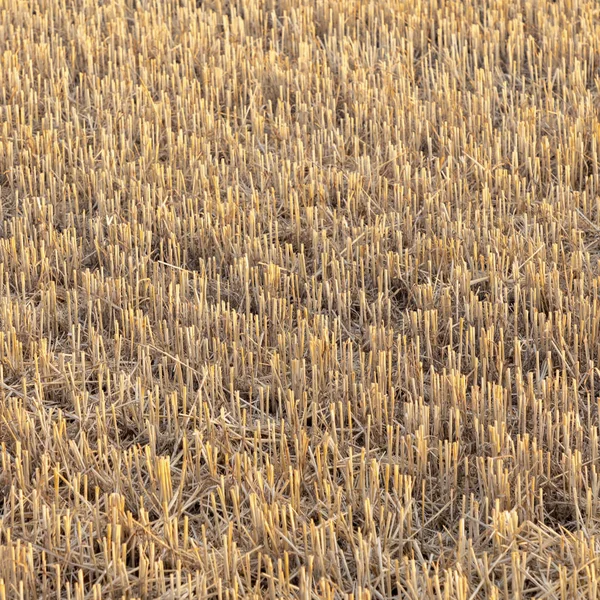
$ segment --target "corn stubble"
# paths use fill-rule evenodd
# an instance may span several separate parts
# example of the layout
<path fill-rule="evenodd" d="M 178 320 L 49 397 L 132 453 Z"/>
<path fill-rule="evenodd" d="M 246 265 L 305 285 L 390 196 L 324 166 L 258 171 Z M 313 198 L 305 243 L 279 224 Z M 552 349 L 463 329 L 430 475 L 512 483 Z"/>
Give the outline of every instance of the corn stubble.
<path fill-rule="evenodd" d="M 595 598 L 599 597 L 600 460 L 599 453 L 600 359 L 600 5 L 592 0 L 460 0 L 204 0 L 0 0 L 0 599 L 235 598 Z"/>

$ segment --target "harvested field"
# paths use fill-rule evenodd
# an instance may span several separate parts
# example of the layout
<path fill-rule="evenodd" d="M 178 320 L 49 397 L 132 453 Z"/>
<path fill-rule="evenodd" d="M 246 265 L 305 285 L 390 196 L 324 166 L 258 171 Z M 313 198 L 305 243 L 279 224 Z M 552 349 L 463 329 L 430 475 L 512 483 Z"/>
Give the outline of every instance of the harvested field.
<path fill-rule="evenodd" d="M 592 0 L 0 0 L 0 600 L 202 599 L 449 600 L 600 598 L 600 3 Z"/>

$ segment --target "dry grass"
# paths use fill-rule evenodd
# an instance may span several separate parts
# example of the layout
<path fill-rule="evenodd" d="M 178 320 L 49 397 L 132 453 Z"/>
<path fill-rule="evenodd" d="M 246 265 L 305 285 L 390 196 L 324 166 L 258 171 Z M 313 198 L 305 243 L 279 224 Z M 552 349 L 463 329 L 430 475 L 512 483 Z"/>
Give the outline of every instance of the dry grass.
<path fill-rule="evenodd" d="M 0 0 L 0 599 L 236 598 L 364 599 L 598 598 L 600 594 L 600 371 L 600 5 L 594 0 L 145 0 Z"/>

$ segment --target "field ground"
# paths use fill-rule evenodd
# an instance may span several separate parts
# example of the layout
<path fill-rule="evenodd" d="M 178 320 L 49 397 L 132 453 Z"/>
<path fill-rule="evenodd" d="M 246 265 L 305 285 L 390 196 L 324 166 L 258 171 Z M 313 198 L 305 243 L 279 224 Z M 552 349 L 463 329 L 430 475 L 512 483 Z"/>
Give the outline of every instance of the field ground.
<path fill-rule="evenodd" d="M 592 599 L 600 596 L 600 417 L 600 3 L 590 0 L 0 0 L 0 599 L 354 599 Z"/>

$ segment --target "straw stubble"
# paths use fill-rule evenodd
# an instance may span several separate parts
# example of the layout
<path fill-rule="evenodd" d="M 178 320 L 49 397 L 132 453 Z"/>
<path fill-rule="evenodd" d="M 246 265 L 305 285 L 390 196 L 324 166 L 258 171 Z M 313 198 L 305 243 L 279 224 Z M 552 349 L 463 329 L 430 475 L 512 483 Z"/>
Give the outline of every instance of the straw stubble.
<path fill-rule="evenodd" d="M 598 586 L 600 349 L 600 186 L 598 161 L 600 93 L 600 4 L 591 0 L 417 0 L 103 0 L 0 0 L 0 599 L 309 598 L 368 600 L 391 598 L 597 598 Z"/>

